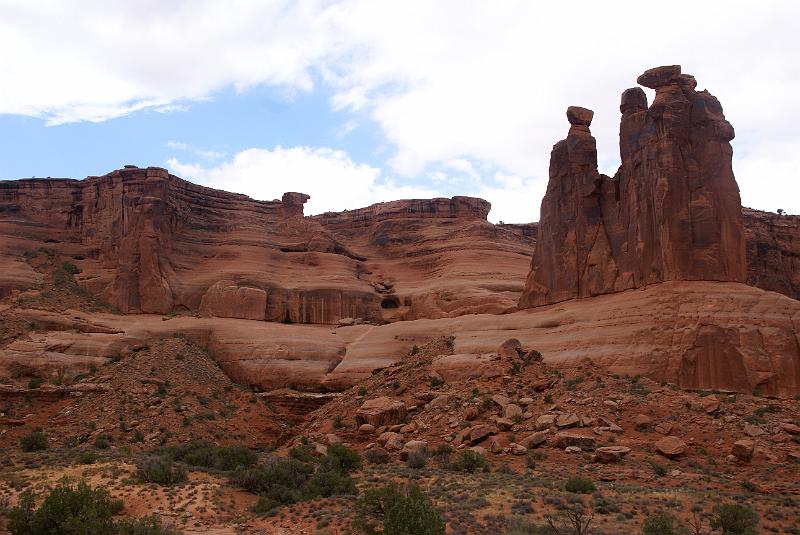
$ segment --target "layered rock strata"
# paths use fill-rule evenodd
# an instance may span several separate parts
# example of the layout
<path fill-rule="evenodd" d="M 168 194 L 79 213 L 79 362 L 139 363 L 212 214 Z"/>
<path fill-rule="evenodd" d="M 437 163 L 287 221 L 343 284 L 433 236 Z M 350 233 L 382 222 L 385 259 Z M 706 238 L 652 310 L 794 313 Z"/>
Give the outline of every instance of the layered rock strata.
<path fill-rule="evenodd" d="M 82 180 L 37 179 L 0 182 L 0 298 L 38 288 L 45 278 L 27 259 L 38 249 L 50 250 L 79 269 L 76 279 L 81 288 L 124 313 L 200 313 L 204 315 L 292 323 L 334 324 L 348 318 L 379 322 L 480 312 L 502 312 L 514 308 L 521 291 L 534 240 L 526 226 L 506 228 L 488 223 L 489 202 L 474 198 L 411 200 L 383 203 L 352 211 L 305 218 L 302 207 L 310 196 L 294 192 L 285 193 L 280 201 L 263 201 L 191 184 L 159 168 L 142 169 L 130 166 L 99 177 Z M 485 262 L 486 255 L 497 259 L 494 264 Z"/>

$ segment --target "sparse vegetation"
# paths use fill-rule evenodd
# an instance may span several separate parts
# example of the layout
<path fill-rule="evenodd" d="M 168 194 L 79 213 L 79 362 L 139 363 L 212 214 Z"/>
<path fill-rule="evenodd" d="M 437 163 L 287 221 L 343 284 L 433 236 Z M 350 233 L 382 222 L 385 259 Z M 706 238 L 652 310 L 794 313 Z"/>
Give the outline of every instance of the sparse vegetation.
<path fill-rule="evenodd" d="M 382 524 L 382 534 L 387 535 L 445 535 L 445 525 L 443 515 L 431 502 L 421 489 L 415 485 L 410 485 L 406 491 L 397 485 L 390 485 L 382 488 L 369 489 L 358 499 L 357 508 L 361 516 L 356 525 L 357 529 L 365 533 L 372 534 L 378 533 L 376 524 Z"/>
<path fill-rule="evenodd" d="M 455 459 L 449 463 L 449 469 L 455 471 L 473 473 L 479 471 L 486 471 L 489 467 L 488 461 L 479 453 L 475 451 L 467 449 L 462 451 Z"/>
<path fill-rule="evenodd" d="M 670 513 L 662 512 L 649 516 L 645 521 L 642 530 L 643 535 L 688 535 L 687 529 L 676 516 Z"/>
<path fill-rule="evenodd" d="M 565 489 L 569 492 L 584 494 L 588 494 L 596 490 L 594 483 L 590 480 L 579 476 L 575 476 L 568 479 L 565 484 Z"/>
<path fill-rule="evenodd" d="M 749 507 L 735 503 L 727 503 L 723 504 L 718 504 L 713 507 L 711 521 L 711 528 L 718 531 L 723 535 L 755 535 L 758 533 L 757 528 L 759 521 L 758 515 Z"/>
<path fill-rule="evenodd" d="M 186 444 L 171 446 L 160 449 L 159 453 L 168 457 L 174 461 L 180 462 L 189 466 L 224 471 L 231 471 L 252 466 L 256 463 L 258 457 L 255 452 L 243 446 L 222 447 L 216 446 L 206 441 L 193 441 Z"/>
<path fill-rule="evenodd" d="M 259 465 L 239 470 L 233 476 L 234 483 L 247 491 L 261 495 L 256 510 L 265 514 L 282 505 L 300 502 L 319 497 L 357 494 L 355 483 L 349 475 L 351 471 L 358 469 L 361 465 L 360 455 L 342 445 L 331 445 L 327 454 L 316 466 L 310 462 L 304 462 L 295 458 L 286 458 L 271 456 Z"/>
<path fill-rule="evenodd" d="M 150 456 L 141 461 L 137 464 L 136 479 L 142 483 L 152 483 L 160 485 L 172 485 L 184 482 L 186 481 L 188 472 L 186 466 L 180 463 L 176 463 L 168 457 L 163 456 Z"/>
<path fill-rule="evenodd" d="M 49 492 L 40 506 L 36 508 L 34 494 L 28 491 L 21 493 L 18 505 L 9 511 L 7 528 L 12 535 L 71 534 L 94 534 L 101 535 L 118 533 L 112 517 L 124 507 L 121 501 L 113 500 L 105 489 L 93 489 L 84 483 L 80 483 L 75 487 L 65 484 L 61 484 Z"/>
<path fill-rule="evenodd" d="M 46 450 L 48 447 L 48 441 L 42 430 L 36 430 L 20 438 L 20 445 L 23 452 L 30 452 Z"/>

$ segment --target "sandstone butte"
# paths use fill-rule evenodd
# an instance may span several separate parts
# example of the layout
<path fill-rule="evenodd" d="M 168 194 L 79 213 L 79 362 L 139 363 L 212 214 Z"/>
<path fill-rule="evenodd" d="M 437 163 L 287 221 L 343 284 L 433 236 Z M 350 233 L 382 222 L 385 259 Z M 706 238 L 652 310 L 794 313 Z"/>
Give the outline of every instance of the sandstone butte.
<path fill-rule="evenodd" d="M 589 360 L 620 373 L 640 374 L 690 388 L 715 388 L 782 396 L 800 394 L 800 218 L 742 208 L 732 168 L 731 128 L 718 101 L 675 65 L 648 70 L 637 82 L 657 92 L 651 106 L 640 87 L 622 93 L 620 137 L 621 168 L 613 178 L 598 173 L 591 110 L 570 106 L 568 136 L 554 146 L 540 223 L 495 226 L 487 221 L 490 203 L 471 197 L 395 201 L 344 212 L 304 216 L 305 194 L 289 192 L 276 201 L 261 201 L 192 184 L 161 169 L 128 166 L 97 178 L 0 181 L 0 313 L 4 322 L 23 321 L 41 328 L 0 344 L 0 377 L 22 366 L 44 375 L 74 376 L 160 337 L 180 333 L 210 351 L 233 380 L 267 389 L 287 387 L 311 391 L 341 390 L 406 356 L 412 346 L 442 336 L 454 336 L 454 353 L 436 359 L 433 366 L 442 377 L 477 374 L 502 342 L 512 337 L 544 354 L 545 362 L 567 367 Z M 96 308 L 41 305 L 42 289 L 53 276 L 42 256 L 71 265 L 78 293 L 105 305 Z"/>

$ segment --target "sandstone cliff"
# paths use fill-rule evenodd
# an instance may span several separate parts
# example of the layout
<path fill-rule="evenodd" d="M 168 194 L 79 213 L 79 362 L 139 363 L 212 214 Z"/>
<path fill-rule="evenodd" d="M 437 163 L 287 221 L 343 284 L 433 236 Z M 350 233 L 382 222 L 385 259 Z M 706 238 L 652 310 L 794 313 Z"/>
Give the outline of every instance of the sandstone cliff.
<path fill-rule="evenodd" d="M 800 216 L 783 215 L 745 208 L 743 210 L 744 224 L 747 246 L 747 283 L 756 286 L 781 293 L 800 300 Z"/>
<path fill-rule="evenodd" d="M 706 91 L 696 91 L 694 76 L 682 74 L 679 66 L 652 68 L 637 79 L 640 84 L 656 90 L 655 102 L 648 108 L 646 96 L 640 88 L 627 89 L 622 95 L 620 137 L 621 168 L 613 178 L 598 173 L 595 141 L 589 130 L 593 112 L 573 106 L 566 113 L 571 126 L 567 138 L 554 146 L 551 157 L 548 188 L 542 203 L 538 243 L 520 304 L 523 308 L 639 287 L 668 280 L 693 280 L 746 281 L 747 274 L 745 238 L 739 194 L 731 167 L 733 128 L 725 119 L 719 101 Z"/>
<path fill-rule="evenodd" d="M 40 248 L 53 251 L 80 269 L 77 281 L 84 290 L 125 313 L 199 313 L 212 316 L 295 323 L 335 324 L 346 317 L 378 322 L 479 312 L 503 312 L 514 307 L 520 294 L 534 239 L 519 229 L 492 225 L 485 220 L 491 205 L 484 200 L 467 198 L 395 201 L 351 211 L 304 218 L 303 205 L 309 197 L 301 193 L 285 193 L 280 201 L 258 201 L 239 195 L 194 185 L 159 168 L 140 169 L 132 166 L 86 180 L 38 179 L 0 182 L 0 298 L 15 292 L 33 291 L 41 285 L 44 277 L 25 257 Z M 483 259 L 489 254 L 498 261 L 490 266 Z"/>

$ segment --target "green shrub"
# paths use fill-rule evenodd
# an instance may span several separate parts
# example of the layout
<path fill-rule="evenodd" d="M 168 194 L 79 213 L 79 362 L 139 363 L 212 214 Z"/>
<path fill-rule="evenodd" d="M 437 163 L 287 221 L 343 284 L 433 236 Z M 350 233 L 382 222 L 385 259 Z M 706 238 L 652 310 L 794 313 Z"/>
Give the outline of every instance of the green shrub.
<path fill-rule="evenodd" d="M 321 469 L 316 471 L 310 480 L 305 490 L 305 498 L 327 497 L 341 495 L 355 495 L 357 492 L 354 480 L 350 476 L 343 472 L 336 470 L 325 470 Z"/>
<path fill-rule="evenodd" d="M 310 444 L 301 444 L 300 446 L 294 447 L 289 450 L 289 455 L 293 458 L 305 463 L 314 462 L 316 459 L 316 451 L 314 447 Z"/>
<path fill-rule="evenodd" d="M 109 449 L 111 445 L 111 438 L 109 435 L 101 434 L 96 437 L 94 443 L 94 447 L 98 449 Z"/>
<path fill-rule="evenodd" d="M 337 495 L 353 495 L 357 493 L 355 483 L 347 473 L 361 466 L 360 456 L 343 446 L 329 448 L 328 454 L 316 467 L 311 463 L 303 462 L 295 458 L 268 457 L 261 465 L 239 470 L 232 476 L 234 484 L 254 494 L 259 494 L 262 498 L 257 507 L 260 513 L 267 512 L 281 505 L 290 504 L 320 497 L 327 497 Z"/>
<path fill-rule="evenodd" d="M 384 524 L 381 532 L 385 535 L 441 535 L 445 533 L 445 525 L 441 512 L 434 507 L 418 486 L 412 485 L 405 492 L 397 484 L 392 484 L 386 487 L 367 489 L 356 503 L 361 529 L 369 533 L 376 533 L 374 522 Z"/>
<path fill-rule="evenodd" d="M 756 535 L 759 518 L 755 511 L 748 507 L 743 505 L 732 503 L 714 505 L 712 510 L 711 525 L 712 529 L 719 530 L 722 535 Z"/>
<path fill-rule="evenodd" d="M 468 449 L 462 451 L 456 459 L 450 462 L 449 467 L 451 470 L 463 472 L 473 473 L 479 471 L 486 471 L 489 466 L 488 461 L 479 453 Z"/>
<path fill-rule="evenodd" d="M 37 389 L 44 383 L 43 379 L 39 378 L 31 378 L 28 382 L 28 389 Z"/>
<path fill-rule="evenodd" d="M 64 262 L 62 265 L 62 269 L 67 273 L 71 275 L 74 275 L 80 273 L 80 269 L 74 264 L 69 262 Z"/>
<path fill-rule="evenodd" d="M 358 453 L 341 444 L 333 444 L 328 447 L 326 456 L 322 461 L 321 466 L 323 470 L 331 470 L 340 471 L 344 473 L 349 473 L 360 468 L 362 464 L 361 459 Z"/>
<path fill-rule="evenodd" d="M 384 464 L 388 463 L 389 459 L 388 452 L 381 448 L 372 448 L 365 451 L 364 452 L 363 456 L 369 463 L 374 464 Z"/>
<path fill-rule="evenodd" d="M 48 440 L 41 430 L 36 430 L 20 438 L 20 443 L 21 449 L 25 452 L 29 452 L 46 450 L 48 447 Z"/>
<path fill-rule="evenodd" d="M 206 441 L 193 441 L 186 444 L 171 446 L 159 450 L 160 454 L 165 455 L 175 461 L 181 462 L 190 466 L 227 471 L 231 471 L 252 466 L 257 462 L 257 453 L 243 446 L 221 447 L 216 446 Z"/>
<path fill-rule="evenodd" d="M 122 509 L 122 502 L 111 499 L 107 491 L 100 489 L 92 489 L 84 483 L 79 483 L 76 488 L 63 483 L 50 491 L 39 508 L 35 508 L 35 499 L 33 494 L 27 491 L 21 494 L 18 505 L 9 511 L 7 529 L 13 535 L 68 534 L 90 534 L 103 535 L 116 533 L 112 515 Z"/>
<path fill-rule="evenodd" d="M 97 458 L 96 454 L 89 450 L 83 450 L 80 454 L 78 459 L 80 464 L 93 464 L 96 462 Z"/>
<path fill-rule="evenodd" d="M 575 476 L 568 479 L 565 484 L 565 490 L 569 492 L 587 494 L 596 490 L 594 483 L 590 480 L 579 476 Z"/>
<path fill-rule="evenodd" d="M 140 482 L 145 483 L 154 483 L 160 485 L 171 485 L 187 481 L 187 470 L 186 466 L 180 463 L 176 463 L 170 458 L 166 456 L 152 456 L 140 461 L 137 465 L 136 479 Z"/>
<path fill-rule="evenodd" d="M 649 463 L 654 472 L 658 477 L 662 477 L 666 475 L 667 473 L 667 468 L 663 465 L 660 464 L 653 461 L 650 461 Z"/>
<path fill-rule="evenodd" d="M 683 535 L 688 533 L 686 528 L 675 515 L 663 512 L 648 517 L 644 522 L 642 530 L 643 535 Z"/>
<path fill-rule="evenodd" d="M 426 456 L 418 452 L 411 452 L 406 461 L 406 467 L 413 469 L 420 469 L 425 467 L 427 461 Z"/>
<path fill-rule="evenodd" d="M 385 514 L 383 535 L 445 535 L 445 524 L 442 513 L 435 507 L 431 503 L 418 486 L 412 484 L 406 494 L 402 495 L 395 501 Z"/>

